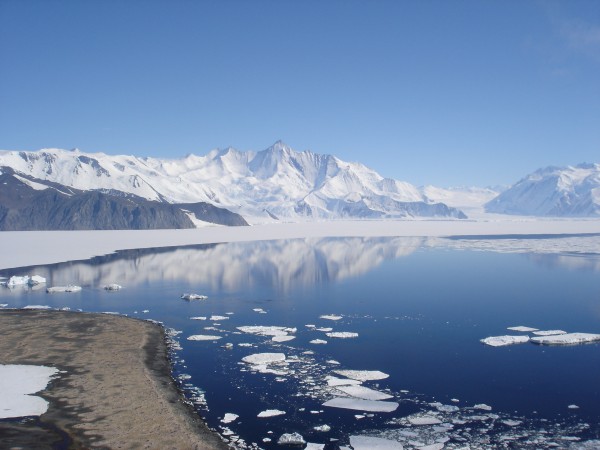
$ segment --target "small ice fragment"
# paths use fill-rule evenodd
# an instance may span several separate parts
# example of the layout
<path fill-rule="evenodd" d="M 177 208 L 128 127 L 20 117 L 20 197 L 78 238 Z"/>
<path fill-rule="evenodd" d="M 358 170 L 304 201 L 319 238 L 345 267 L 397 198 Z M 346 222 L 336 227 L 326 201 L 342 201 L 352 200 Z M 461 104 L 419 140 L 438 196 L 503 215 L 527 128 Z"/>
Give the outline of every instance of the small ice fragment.
<path fill-rule="evenodd" d="M 108 291 L 117 291 L 122 289 L 122 286 L 118 284 L 109 284 L 104 286 L 104 289 Z"/>
<path fill-rule="evenodd" d="M 452 398 L 451 401 L 455 403 L 461 402 L 460 401 L 460 400 L 455 398 Z"/>
<path fill-rule="evenodd" d="M 267 364 L 275 362 L 280 362 L 285 361 L 286 357 L 284 353 L 256 353 L 258 354 L 253 354 L 242 358 L 242 361 L 249 364 Z"/>
<path fill-rule="evenodd" d="M 340 363 L 336 360 L 326 360 L 326 363 L 334 365 L 340 365 Z"/>
<path fill-rule="evenodd" d="M 440 450 L 444 449 L 445 446 L 444 443 L 437 442 L 432 444 L 421 446 L 418 447 L 418 450 Z"/>
<path fill-rule="evenodd" d="M 529 336 L 514 336 L 506 335 L 504 336 L 498 336 L 488 337 L 480 340 L 483 344 L 495 347 L 517 344 L 525 343 L 529 341 Z"/>
<path fill-rule="evenodd" d="M 65 286 L 61 286 L 49 287 L 46 289 L 47 293 L 72 292 L 78 292 L 82 290 L 83 289 L 79 286 L 73 285 L 69 285 Z"/>
<path fill-rule="evenodd" d="M 322 450 L 325 448 L 325 444 L 311 443 L 309 442 L 304 449 L 305 450 Z"/>
<path fill-rule="evenodd" d="M 298 433 L 294 432 L 295 433 L 286 433 L 282 434 L 278 440 L 278 444 L 281 445 L 302 445 L 306 444 L 306 442 L 303 437 L 303 436 Z"/>
<path fill-rule="evenodd" d="M 342 338 L 340 339 L 353 338 L 358 337 L 358 333 L 354 332 L 330 332 L 326 333 L 326 336 L 334 338 Z"/>
<path fill-rule="evenodd" d="M 253 311 L 258 313 L 265 314 L 266 314 L 266 311 L 264 309 L 260 308 L 254 308 Z"/>
<path fill-rule="evenodd" d="M 267 443 L 272 441 L 270 438 L 266 437 L 261 440 L 266 443 Z"/>
<path fill-rule="evenodd" d="M 181 295 L 181 299 L 188 300 L 188 301 L 195 300 L 206 300 L 208 297 L 205 295 L 196 294 L 192 293 L 185 293 Z"/>
<path fill-rule="evenodd" d="M 365 418 L 365 415 L 360 414 L 357 414 L 353 416 L 358 420 Z"/>
<path fill-rule="evenodd" d="M 278 416 L 287 414 L 286 413 L 286 412 L 281 410 L 275 409 L 266 410 L 261 412 L 256 416 L 260 418 L 273 417 Z"/>
<path fill-rule="evenodd" d="M 570 404 L 572 405 L 568 405 L 568 409 L 579 409 L 579 406 L 574 404 Z"/>
<path fill-rule="evenodd" d="M 352 398 L 337 397 L 325 402 L 323 406 L 354 410 L 370 412 L 393 412 L 398 408 L 399 404 L 395 402 L 376 401 Z"/>
<path fill-rule="evenodd" d="M 594 342 L 596 341 L 600 341 L 600 334 L 582 333 L 569 333 L 561 335 L 543 336 L 535 337 L 531 338 L 531 342 L 542 345 L 570 345 Z"/>
<path fill-rule="evenodd" d="M 442 423 L 443 422 L 436 417 L 432 416 L 422 416 L 420 417 L 412 417 L 408 419 L 409 423 L 416 426 L 437 425 Z"/>
<path fill-rule="evenodd" d="M 321 319 L 325 319 L 335 321 L 342 319 L 343 317 L 339 315 L 321 315 L 320 317 Z"/>
<path fill-rule="evenodd" d="M 316 328 L 317 331 L 325 332 L 329 332 L 333 331 L 333 328 L 329 327 L 323 327 L 319 328 Z"/>
<path fill-rule="evenodd" d="M 209 320 L 215 322 L 213 321 L 217 321 L 228 320 L 229 318 L 228 316 L 214 315 L 210 317 Z"/>
<path fill-rule="evenodd" d="M 308 324 L 304 326 L 307 328 L 316 328 L 316 325 L 312 324 Z"/>
<path fill-rule="evenodd" d="M 147 313 L 151 312 L 147 309 L 146 309 L 141 312 L 143 313 Z"/>
<path fill-rule="evenodd" d="M 355 450 L 403 450 L 403 445 L 396 441 L 376 437 L 364 436 L 350 436 L 350 446 Z"/>
<path fill-rule="evenodd" d="M 325 425 L 317 426 L 313 427 L 314 430 L 321 432 L 328 432 L 332 429 L 331 428 L 329 425 L 323 424 Z"/>
<path fill-rule="evenodd" d="M 298 330 L 295 328 L 291 328 L 279 326 L 242 326 L 237 328 L 238 330 L 249 334 L 253 334 L 261 336 L 285 336 L 291 333 L 294 333 Z"/>
<path fill-rule="evenodd" d="M 543 336 L 562 335 L 567 334 L 567 332 L 562 330 L 544 330 L 540 331 L 537 331 L 533 332 L 534 335 L 539 336 Z"/>
<path fill-rule="evenodd" d="M 508 420 L 503 420 L 502 423 L 508 426 L 513 427 L 520 425 L 522 422 L 523 421 L 514 420 L 506 419 Z"/>
<path fill-rule="evenodd" d="M 473 406 L 473 409 L 477 409 L 481 410 L 490 411 L 492 410 L 492 407 L 488 405 L 484 404 L 477 404 Z"/>
<path fill-rule="evenodd" d="M 28 283 L 31 286 L 33 286 L 41 284 L 46 283 L 46 278 L 36 275 L 34 275 L 29 278 Z"/>
<path fill-rule="evenodd" d="M 187 340 L 194 341 L 209 341 L 218 340 L 222 338 L 221 336 L 209 335 L 192 335 L 187 338 Z"/>
<path fill-rule="evenodd" d="M 507 327 L 508 330 L 520 332 L 529 332 L 538 331 L 538 329 L 525 326 L 515 326 L 511 327 Z"/>
<path fill-rule="evenodd" d="M 274 342 L 286 342 L 295 339 L 295 336 L 284 335 L 282 336 L 273 336 L 271 340 Z"/>
<path fill-rule="evenodd" d="M 347 386 L 338 386 L 336 389 L 355 398 L 359 398 L 367 400 L 386 400 L 394 397 L 393 396 L 385 393 L 368 388 L 363 386 L 357 385 L 349 385 Z"/>
<path fill-rule="evenodd" d="M 193 317 L 190 317 L 191 320 L 201 320 L 203 321 L 207 320 L 207 317 L 203 316 L 197 316 Z"/>
<path fill-rule="evenodd" d="M 231 413 L 226 413 L 221 421 L 223 423 L 227 424 L 232 422 L 236 420 L 239 416 L 239 415 Z"/>
<path fill-rule="evenodd" d="M 311 344 L 315 344 L 316 345 L 323 344 L 327 344 L 327 341 L 325 340 L 319 339 L 315 339 L 308 342 Z"/>
<path fill-rule="evenodd" d="M 389 375 L 380 371 L 358 370 L 334 370 L 333 372 L 351 379 L 362 381 L 371 381 L 384 379 L 389 377 Z"/>

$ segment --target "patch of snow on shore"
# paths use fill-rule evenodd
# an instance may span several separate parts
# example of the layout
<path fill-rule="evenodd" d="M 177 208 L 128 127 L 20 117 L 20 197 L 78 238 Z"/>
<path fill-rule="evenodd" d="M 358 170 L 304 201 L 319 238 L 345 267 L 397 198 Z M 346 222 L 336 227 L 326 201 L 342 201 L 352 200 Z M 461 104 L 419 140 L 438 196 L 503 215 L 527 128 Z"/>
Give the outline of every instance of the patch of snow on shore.
<path fill-rule="evenodd" d="M 1 400 L 0 415 L 0 419 L 8 418 L 32 416 L 38 416 L 46 412 L 48 406 L 48 402 L 42 398 L 32 395 L 45 389 L 52 377 L 58 373 L 58 369 L 52 367 L 31 365 L 0 365 L 0 396 Z"/>

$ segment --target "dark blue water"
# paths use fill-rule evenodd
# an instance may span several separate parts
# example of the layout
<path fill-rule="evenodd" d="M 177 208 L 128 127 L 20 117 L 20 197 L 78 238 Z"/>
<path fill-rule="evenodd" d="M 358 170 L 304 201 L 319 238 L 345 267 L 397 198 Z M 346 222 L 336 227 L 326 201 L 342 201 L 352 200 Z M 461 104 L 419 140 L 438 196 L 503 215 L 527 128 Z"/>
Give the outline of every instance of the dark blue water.
<path fill-rule="evenodd" d="M 176 337 L 183 348 L 175 353 L 175 374 L 191 376 L 183 382 L 189 396 L 203 390 L 206 402 L 196 406 L 211 427 L 240 436 L 239 447 L 253 443 L 271 449 L 282 432 L 299 432 L 310 442 L 325 443 L 334 438 L 347 445 L 349 435 L 364 434 L 427 444 L 446 440 L 447 449 L 467 443 L 491 447 L 513 442 L 515 447 L 543 447 L 552 442 L 566 445 L 565 436 L 587 440 L 600 436 L 600 346 L 596 344 L 561 347 L 544 347 L 528 344 L 497 348 L 481 345 L 480 338 L 511 333 L 506 327 L 520 325 L 577 332 L 600 333 L 600 256 L 573 256 L 509 254 L 425 248 L 419 239 L 353 238 L 226 244 L 155 250 L 129 251 L 85 261 L 1 271 L 0 276 L 38 274 L 48 278 L 48 285 L 79 284 L 85 288 L 78 294 L 46 294 L 44 290 L 0 289 L 0 302 L 15 307 L 38 305 L 94 311 L 110 311 L 163 322 L 166 326 L 182 332 Z M 391 376 L 363 385 L 391 393 L 400 404 L 395 412 L 356 418 L 362 412 L 323 407 L 321 403 L 335 396 L 324 380 L 335 369 L 379 370 Z M 288 365 L 286 376 L 250 372 L 241 358 L 259 352 L 280 352 L 299 360 Z M 298 328 L 294 340 L 281 344 L 272 343 L 269 338 L 237 332 L 236 326 L 273 325 Z M 406 417 L 430 412 L 454 427 L 449 431 L 407 426 Z M 311 324 L 360 334 L 354 339 L 334 339 L 305 325 Z M 190 334 L 220 334 L 220 341 L 196 342 L 185 340 Z M 255 416 L 265 409 L 283 409 L 287 414 L 265 420 Z M 208 300 L 187 302 L 179 298 L 184 291 L 208 295 Z M 227 315 L 218 322 L 190 320 L 192 316 Z M 120 292 L 105 292 L 101 286 L 113 282 L 125 286 Z M 435 402 L 459 407 L 452 414 L 438 411 Z M 226 426 L 219 421 L 226 412 L 240 417 Z M 318 318 L 325 313 L 344 316 L 338 322 Z M 491 412 L 470 408 L 483 403 L 493 407 Z M 327 345 L 310 345 L 310 339 L 327 339 Z M 330 432 L 318 432 L 312 427 L 329 424 Z M 502 424 L 507 420 L 522 422 L 517 426 Z M 254 308 L 263 308 L 267 314 L 255 313 Z"/>

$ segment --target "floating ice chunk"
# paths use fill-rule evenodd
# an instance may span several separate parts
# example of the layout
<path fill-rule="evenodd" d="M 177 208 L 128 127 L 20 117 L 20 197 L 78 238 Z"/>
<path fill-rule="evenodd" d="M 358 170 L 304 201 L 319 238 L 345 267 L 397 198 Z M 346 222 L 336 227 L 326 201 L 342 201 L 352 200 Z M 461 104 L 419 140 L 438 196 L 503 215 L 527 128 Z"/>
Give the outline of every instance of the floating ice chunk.
<path fill-rule="evenodd" d="M 0 307 L 3 308 L 4 308 L 8 307 L 8 304 L 2 303 L 4 304 L 0 304 Z"/>
<path fill-rule="evenodd" d="M 380 371 L 358 370 L 334 370 L 333 372 L 340 375 L 356 380 L 363 381 L 368 381 L 379 380 L 384 379 L 389 377 L 389 375 Z"/>
<path fill-rule="evenodd" d="M 315 339 L 308 342 L 311 344 L 315 344 L 316 345 L 323 344 L 327 344 L 327 341 L 325 340 L 319 339 Z"/>
<path fill-rule="evenodd" d="M 207 317 L 203 316 L 197 316 L 193 317 L 190 317 L 191 320 L 201 320 L 203 321 L 207 320 Z"/>
<path fill-rule="evenodd" d="M 531 342 L 542 345 L 570 345 L 594 342 L 596 341 L 600 341 L 600 334 L 582 333 L 568 333 L 562 335 L 540 336 L 531 338 Z"/>
<path fill-rule="evenodd" d="M 31 286 L 35 286 L 37 285 L 46 283 L 46 278 L 36 275 L 34 275 L 29 278 L 28 283 Z"/>
<path fill-rule="evenodd" d="M 253 311 L 258 313 L 265 314 L 267 313 L 264 309 L 260 308 L 254 308 Z"/>
<path fill-rule="evenodd" d="M 311 328 L 312 329 L 316 328 L 316 325 L 312 324 L 308 324 L 304 326 L 307 328 Z"/>
<path fill-rule="evenodd" d="M 321 319 L 325 319 L 335 321 L 339 320 L 343 318 L 343 316 L 337 315 L 321 315 L 320 317 Z"/>
<path fill-rule="evenodd" d="M 29 276 L 11 276 L 6 284 L 7 287 L 9 287 L 24 286 L 28 284 L 29 280 Z"/>
<path fill-rule="evenodd" d="M 109 284 L 104 286 L 104 289 L 108 291 L 117 291 L 122 289 L 122 286 L 117 284 Z"/>
<path fill-rule="evenodd" d="M 279 326 L 241 326 L 236 329 L 245 333 L 258 335 L 263 336 L 285 336 L 290 333 L 294 333 L 298 330 L 295 328 L 291 328 Z"/>
<path fill-rule="evenodd" d="M 187 340 L 194 341 L 211 341 L 218 340 L 222 338 L 221 336 L 209 335 L 192 335 L 187 338 Z"/>
<path fill-rule="evenodd" d="M 285 335 L 283 336 L 275 336 L 270 339 L 274 342 L 286 342 L 295 339 L 295 336 Z"/>
<path fill-rule="evenodd" d="M 579 406 L 574 404 L 570 404 L 572 405 L 568 405 L 568 409 L 579 409 Z"/>
<path fill-rule="evenodd" d="M 221 421 L 223 423 L 227 424 L 232 422 L 236 420 L 239 416 L 239 415 L 231 413 L 226 413 Z"/>
<path fill-rule="evenodd" d="M 418 450 L 440 450 L 444 449 L 444 443 L 438 443 L 440 442 L 435 443 L 418 447 L 417 446 Z"/>
<path fill-rule="evenodd" d="M 323 424 L 325 425 L 317 426 L 313 427 L 314 430 L 321 432 L 328 432 L 332 429 L 331 428 L 329 425 Z"/>
<path fill-rule="evenodd" d="M 508 330 L 520 332 L 529 332 L 538 331 L 538 329 L 525 326 L 515 326 L 511 327 L 507 327 Z"/>
<path fill-rule="evenodd" d="M 253 354 L 242 358 L 242 361 L 249 364 L 266 364 L 285 361 L 287 357 L 282 353 L 256 353 L 258 354 Z"/>
<path fill-rule="evenodd" d="M 311 443 L 309 442 L 304 449 L 305 450 L 322 450 L 325 448 L 325 444 Z"/>
<path fill-rule="evenodd" d="M 393 396 L 385 393 L 368 388 L 363 386 L 357 385 L 351 385 L 343 386 L 344 385 L 336 387 L 337 391 L 338 390 L 353 397 L 368 400 L 386 400 L 394 397 Z"/>
<path fill-rule="evenodd" d="M 355 420 L 359 420 L 365 418 L 366 416 L 362 414 L 357 414 L 353 416 L 357 419 Z"/>
<path fill-rule="evenodd" d="M 523 421 L 513 420 L 508 419 L 506 420 L 502 420 L 502 423 L 508 426 L 513 427 L 517 426 L 523 423 L 521 422 Z"/>
<path fill-rule="evenodd" d="M 543 336 L 562 335 L 567 334 L 567 332 L 562 330 L 544 330 L 540 331 L 537 331 L 533 332 L 534 335 L 539 336 Z"/>
<path fill-rule="evenodd" d="M 25 306 L 21 309 L 32 310 L 44 310 L 51 309 L 51 307 L 47 305 L 29 305 Z"/>
<path fill-rule="evenodd" d="M 338 397 L 325 402 L 323 406 L 354 410 L 370 412 L 393 412 L 398 408 L 399 404 L 395 402 L 376 401 L 352 398 Z"/>
<path fill-rule="evenodd" d="M 306 444 L 306 442 L 303 437 L 303 436 L 298 433 L 294 432 L 295 433 L 286 433 L 282 434 L 278 440 L 278 444 L 281 445 L 302 445 Z"/>
<path fill-rule="evenodd" d="M 339 364 L 341 363 L 336 360 L 326 360 L 326 363 L 334 365 L 341 365 Z"/>
<path fill-rule="evenodd" d="M 333 331 L 333 328 L 327 327 L 322 327 L 320 328 L 316 328 L 317 331 L 325 332 L 329 332 Z"/>
<path fill-rule="evenodd" d="M 358 333 L 354 332 L 329 332 L 325 334 L 327 335 L 326 336 L 334 338 L 343 338 L 341 339 L 349 338 L 353 338 L 358 337 Z"/>
<path fill-rule="evenodd" d="M 58 373 L 58 369 L 52 367 L 32 365 L 0 365 L 0 396 L 2 403 L 0 410 L 0 419 L 17 417 L 38 416 L 46 412 L 48 406 L 48 402 L 40 397 L 29 395 L 44 390 L 52 377 Z"/>
<path fill-rule="evenodd" d="M 228 320 L 229 318 L 228 316 L 214 315 L 210 317 L 209 320 L 214 322 L 215 321 Z"/>
<path fill-rule="evenodd" d="M 477 409 L 481 410 L 490 411 L 492 410 L 492 407 L 488 405 L 484 404 L 477 404 L 473 406 L 473 409 Z"/>
<path fill-rule="evenodd" d="M 460 401 L 460 400 L 456 398 L 452 398 L 451 401 L 455 403 L 461 402 Z"/>
<path fill-rule="evenodd" d="M 505 335 L 503 336 L 498 336 L 488 337 L 480 340 L 483 344 L 495 347 L 511 345 L 525 343 L 529 341 L 529 336 L 517 336 Z"/>
<path fill-rule="evenodd" d="M 350 443 L 351 447 L 355 450 L 402 450 L 403 446 L 399 442 L 391 440 L 376 437 L 364 436 L 350 436 Z"/>
<path fill-rule="evenodd" d="M 287 414 L 286 413 L 286 412 L 281 410 L 275 409 L 269 409 L 271 410 L 267 410 L 260 412 L 257 416 L 257 417 L 262 418 L 273 417 L 283 415 Z"/>
<path fill-rule="evenodd" d="M 196 294 L 192 293 L 185 293 L 181 295 L 181 299 L 188 300 L 188 301 L 195 300 L 205 300 L 209 298 L 205 295 Z"/>
<path fill-rule="evenodd" d="M 328 385 L 328 386 L 332 386 L 334 387 L 339 386 L 360 385 L 362 382 L 358 380 L 352 379 L 344 379 L 331 376 L 327 376 L 325 379 Z"/>
<path fill-rule="evenodd" d="M 79 286 L 73 285 L 69 285 L 65 286 L 61 286 L 49 287 L 45 290 L 49 293 L 71 292 L 78 292 L 82 290 L 83 289 Z"/>
<path fill-rule="evenodd" d="M 442 423 L 442 421 L 436 417 L 432 416 L 430 416 L 424 415 L 426 416 L 414 417 L 409 417 L 408 419 L 409 423 L 416 426 L 420 426 L 437 425 Z"/>

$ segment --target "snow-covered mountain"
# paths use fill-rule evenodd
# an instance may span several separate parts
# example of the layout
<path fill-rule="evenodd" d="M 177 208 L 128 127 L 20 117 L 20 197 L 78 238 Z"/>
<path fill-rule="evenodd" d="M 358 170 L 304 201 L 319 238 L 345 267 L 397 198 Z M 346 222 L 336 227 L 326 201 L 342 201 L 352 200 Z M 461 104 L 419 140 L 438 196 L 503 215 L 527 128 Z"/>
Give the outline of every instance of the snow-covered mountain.
<path fill-rule="evenodd" d="M 600 164 L 581 164 L 576 166 L 560 167 L 548 167 L 537 171 L 527 176 L 486 204 L 486 211 L 495 213 L 542 216 L 600 216 Z"/>
<path fill-rule="evenodd" d="M 36 152 L 0 151 L 0 167 L 7 166 L 20 173 L 81 190 L 118 191 L 133 194 L 146 199 L 171 203 L 186 203 L 207 202 L 240 214 L 253 223 L 279 219 L 286 220 L 351 217 L 368 218 L 401 217 L 466 217 L 461 211 L 441 203 L 432 202 L 416 187 L 408 183 L 386 178 L 361 164 L 345 162 L 331 155 L 316 154 L 309 151 L 296 152 L 280 141 L 261 152 L 241 152 L 232 148 L 211 151 L 205 156 L 189 155 L 185 158 L 172 160 L 84 153 L 78 150 L 45 149 Z"/>

